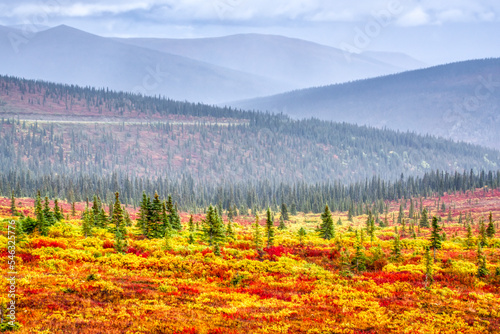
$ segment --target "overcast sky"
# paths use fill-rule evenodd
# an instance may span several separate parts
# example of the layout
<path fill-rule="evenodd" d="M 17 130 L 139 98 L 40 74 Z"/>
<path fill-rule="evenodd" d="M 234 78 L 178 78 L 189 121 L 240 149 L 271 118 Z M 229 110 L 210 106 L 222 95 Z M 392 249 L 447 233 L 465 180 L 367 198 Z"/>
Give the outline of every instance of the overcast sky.
<path fill-rule="evenodd" d="M 0 0 L 0 25 L 17 25 L 22 24 L 48 26 L 67 25 L 103 36 L 128 37 L 159 37 L 180 38 L 209 37 L 251 32 L 276 34 L 306 39 L 335 47 L 350 49 L 355 52 L 371 50 L 404 52 L 430 64 L 473 58 L 500 56 L 500 0 L 412 0 L 408 1 L 348 0 L 189 0 L 182 1 L 166 0 L 123 1 L 111 0 L 92 0 L 83 2 L 60 0 Z"/>

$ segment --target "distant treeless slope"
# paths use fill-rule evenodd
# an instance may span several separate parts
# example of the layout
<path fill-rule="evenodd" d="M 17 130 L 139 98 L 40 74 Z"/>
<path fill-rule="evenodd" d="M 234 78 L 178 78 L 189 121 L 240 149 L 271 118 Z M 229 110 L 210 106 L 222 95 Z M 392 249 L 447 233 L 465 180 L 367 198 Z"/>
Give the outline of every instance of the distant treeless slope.
<path fill-rule="evenodd" d="M 106 87 L 117 90 L 133 91 L 148 95 L 161 95 L 180 100 L 211 103 L 234 99 L 247 98 L 277 93 L 294 87 L 264 77 L 229 69 L 180 56 L 121 43 L 109 38 L 105 38 L 91 34 L 64 25 L 26 36 L 15 29 L 0 27 L 0 73 L 33 79 L 39 79 L 83 86 Z"/>
<path fill-rule="evenodd" d="M 142 38 L 118 39 L 119 41 L 142 47 L 183 56 L 232 69 L 251 73 L 272 78 L 279 81 L 290 83 L 296 88 L 302 88 L 343 82 L 394 73 L 426 65 L 403 54 L 372 52 L 358 55 L 350 54 L 347 58 L 343 50 L 303 40 L 274 35 L 252 34 L 241 34 L 230 36 L 211 38 L 182 39 Z"/>
<path fill-rule="evenodd" d="M 436 135 L 500 149 L 500 58 L 473 60 L 443 65 L 381 77 L 342 84 L 299 90 L 273 96 L 237 102 L 229 104 L 239 107 L 260 110 L 266 110 L 285 113 L 294 117 L 317 117 L 321 119 L 360 124 Z"/>

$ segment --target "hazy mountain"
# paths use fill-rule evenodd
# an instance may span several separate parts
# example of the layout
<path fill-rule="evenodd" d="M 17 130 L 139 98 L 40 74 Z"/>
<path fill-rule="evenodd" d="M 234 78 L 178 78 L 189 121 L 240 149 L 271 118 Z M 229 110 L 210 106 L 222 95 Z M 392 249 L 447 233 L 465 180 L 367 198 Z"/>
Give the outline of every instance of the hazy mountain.
<path fill-rule="evenodd" d="M 118 39 L 122 42 L 163 52 L 175 54 L 236 70 L 243 71 L 272 78 L 279 81 L 290 83 L 296 88 L 302 88 L 343 82 L 383 75 L 426 66 L 404 54 L 373 52 L 346 56 L 342 50 L 303 40 L 273 35 L 251 34 L 241 34 L 223 37 L 192 39 L 176 39 L 140 38 Z"/>
<path fill-rule="evenodd" d="M 212 103 L 237 98 L 245 98 L 281 92 L 292 86 L 275 82 L 266 78 L 221 67 L 180 56 L 124 44 L 111 39 L 97 36 L 66 26 L 59 26 L 33 34 L 24 35 L 18 30 L 5 27 L 0 28 L 0 73 L 34 79 L 38 79 L 86 86 L 107 87 L 111 89 L 140 92 L 149 95 L 159 94 L 181 100 L 200 101 Z"/>
<path fill-rule="evenodd" d="M 316 117 L 323 119 L 369 125 L 394 129 L 415 131 L 419 133 L 428 133 L 454 139 L 480 144 L 500 149 L 500 58 L 460 62 L 355 82 L 301 90 L 268 97 L 237 102 L 231 105 L 246 108 L 282 112 L 297 117 Z"/>
<path fill-rule="evenodd" d="M 400 68 L 406 70 L 420 69 L 421 68 L 430 67 L 425 63 L 420 61 L 410 56 L 403 53 L 397 52 L 391 52 L 371 51 L 367 51 L 362 53 L 362 55 Z"/>

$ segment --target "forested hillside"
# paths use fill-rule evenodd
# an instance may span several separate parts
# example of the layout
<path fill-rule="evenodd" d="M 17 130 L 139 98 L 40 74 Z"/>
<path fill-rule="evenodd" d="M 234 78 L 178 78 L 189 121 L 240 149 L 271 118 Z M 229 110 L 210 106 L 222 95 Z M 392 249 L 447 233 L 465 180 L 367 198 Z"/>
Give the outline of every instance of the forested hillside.
<path fill-rule="evenodd" d="M 235 206 L 241 209 L 296 202 L 298 209 L 305 211 L 318 211 L 326 201 L 334 202 L 346 211 L 351 204 L 420 195 L 434 191 L 441 191 L 439 177 L 432 187 L 413 178 L 438 169 L 443 180 L 460 177 L 449 190 L 465 190 L 484 185 L 497 187 L 499 152 L 468 144 L 458 143 L 432 137 L 316 120 L 293 120 L 285 116 L 223 108 L 111 91 L 2 77 L 0 87 L 0 106 L 3 117 L 0 124 L 0 164 L 1 180 L 0 191 L 8 197 L 13 189 L 17 196 L 34 196 L 37 189 L 48 195 L 75 201 L 97 194 L 109 201 L 114 191 L 121 190 L 125 203 L 137 203 L 145 189 L 150 193 L 157 191 L 163 196 L 171 194 L 183 209 L 204 207 L 211 203 L 220 203 L 225 210 Z M 467 173 L 466 180 L 473 180 L 469 172 L 473 170 L 477 181 L 461 181 Z M 390 180 L 409 183 L 385 183 Z"/>
<path fill-rule="evenodd" d="M 498 151 L 432 137 L 316 120 L 293 120 L 285 116 L 173 101 L 165 98 L 146 97 L 126 93 L 2 77 L 0 87 L 0 110 L 3 118 L 0 125 L 1 143 L 0 171 L 7 172 L 14 170 L 40 176 L 54 173 L 74 176 L 90 174 L 110 175 L 115 171 L 132 176 L 175 179 L 183 175 L 192 177 L 195 182 L 213 182 L 258 180 L 264 178 L 274 180 L 293 180 L 311 182 L 338 180 L 344 183 L 379 176 L 383 179 L 394 179 L 402 175 L 421 175 L 426 171 L 438 169 L 449 172 L 469 170 L 496 170 L 500 162 Z"/>

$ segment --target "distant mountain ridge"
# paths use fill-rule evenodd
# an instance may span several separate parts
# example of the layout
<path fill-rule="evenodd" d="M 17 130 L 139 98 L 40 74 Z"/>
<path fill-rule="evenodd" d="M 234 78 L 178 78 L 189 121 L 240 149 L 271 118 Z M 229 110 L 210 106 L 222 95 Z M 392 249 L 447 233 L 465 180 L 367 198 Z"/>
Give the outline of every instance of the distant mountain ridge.
<path fill-rule="evenodd" d="M 122 42 L 159 51 L 166 52 L 229 68 L 234 70 L 243 71 L 272 78 L 278 81 L 290 83 L 296 88 L 302 88 L 343 82 L 424 67 L 427 65 L 406 55 L 386 52 L 367 52 L 360 54 L 352 54 L 347 58 L 343 50 L 299 39 L 273 35 L 255 34 L 239 34 L 223 37 L 182 39 L 152 38 L 136 38 L 116 39 Z"/>
<path fill-rule="evenodd" d="M 427 133 L 500 149 L 500 58 L 465 61 L 375 78 L 340 84 L 294 91 L 273 96 L 230 103 L 230 105 L 243 108 L 281 112 L 298 118 L 317 117 L 321 119 L 382 127 L 404 131 L 413 131 L 423 134 Z"/>
<path fill-rule="evenodd" d="M 293 87 L 264 77 L 233 70 L 175 55 L 129 45 L 62 25 L 36 33 L 26 39 L 18 30 L 4 27 L 0 30 L 0 73 L 33 79 L 39 79 L 83 86 L 106 87 L 111 89 L 137 92 L 147 95 L 164 95 L 175 99 L 213 103 L 237 96 L 245 98 L 267 94 L 270 90 L 276 93 Z M 18 42 L 13 48 L 12 35 Z"/>
<path fill-rule="evenodd" d="M 150 96 L 159 95 L 178 100 L 209 103 L 219 103 L 224 101 L 245 99 L 279 93 L 295 89 L 348 81 L 402 71 L 424 65 L 406 55 L 375 52 L 350 56 L 348 61 L 342 50 L 298 39 L 280 36 L 256 34 L 244 34 L 213 38 L 187 39 L 123 39 L 102 37 L 63 25 L 51 28 L 43 26 L 37 27 L 35 32 L 21 25 L 12 27 L 0 27 L 0 74 L 86 86 L 110 88 L 116 90 L 139 92 Z"/>

